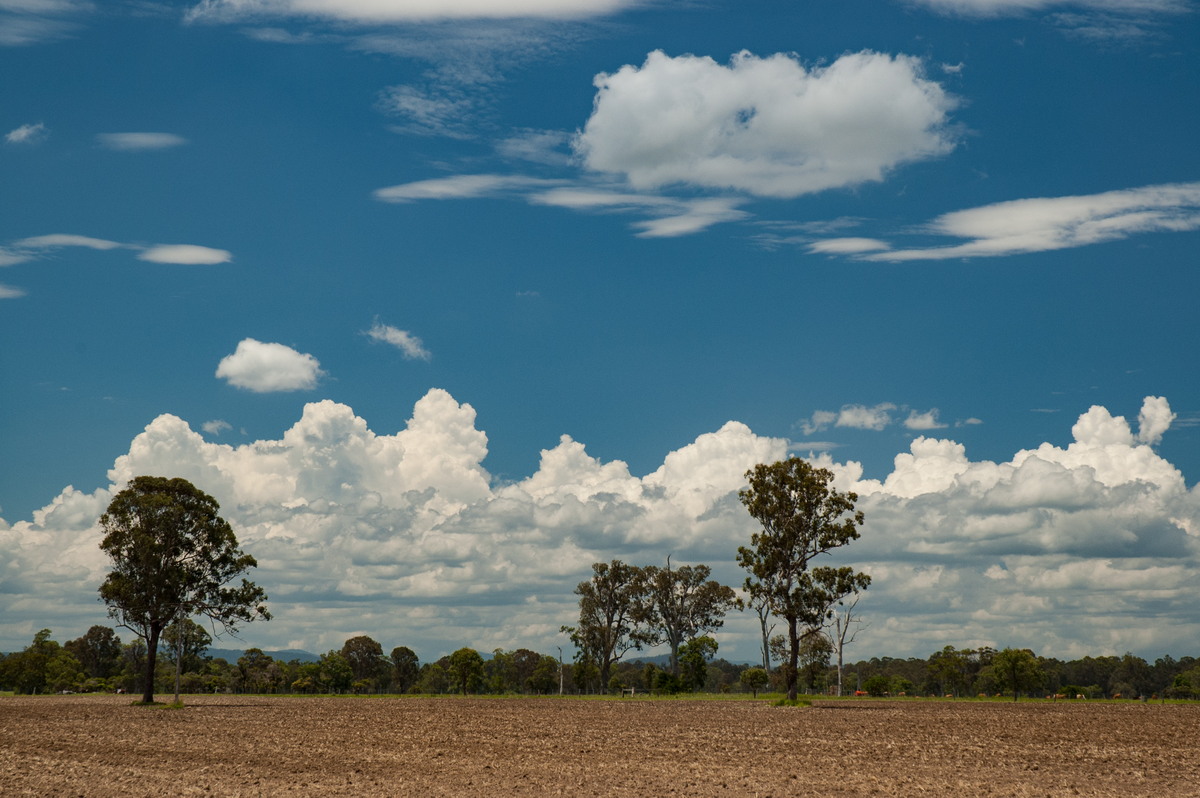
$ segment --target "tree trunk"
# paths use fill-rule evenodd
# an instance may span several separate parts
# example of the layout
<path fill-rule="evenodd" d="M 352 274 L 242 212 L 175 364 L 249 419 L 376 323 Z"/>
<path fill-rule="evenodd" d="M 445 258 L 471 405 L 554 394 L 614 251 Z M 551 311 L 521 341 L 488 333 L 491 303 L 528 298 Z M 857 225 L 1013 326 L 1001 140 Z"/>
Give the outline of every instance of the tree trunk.
<path fill-rule="evenodd" d="M 787 697 L 789 701 L 795 701 L 797 697 L 798 667 L 800 638 L 798 631 L 798 619 L 793 616 L 787 618 L 789 634 L 789 660 L 785 674 L 788 688 Z"/>
<path fill-rule="evenodd" d="M 182 623 L 179 623 L 178 627 L 176 652 L 175 659 L 175 685 L 174 704 L 180 705 L 180 690 L 183 641 L 183 630 Z"/>
<path fill-rule="evenodd" d="M 147 640 L 146 667 L 146 678 L 143 693 L 142 703 L 151 704 L 154 700 L 154 693 L 157 650 L 161 629 L 151 626 Z"/>
<path fill-rule="evenodd" d="M 843 696 L 843 646 L 840 640 L 837 651 L 837 696 Z"/>

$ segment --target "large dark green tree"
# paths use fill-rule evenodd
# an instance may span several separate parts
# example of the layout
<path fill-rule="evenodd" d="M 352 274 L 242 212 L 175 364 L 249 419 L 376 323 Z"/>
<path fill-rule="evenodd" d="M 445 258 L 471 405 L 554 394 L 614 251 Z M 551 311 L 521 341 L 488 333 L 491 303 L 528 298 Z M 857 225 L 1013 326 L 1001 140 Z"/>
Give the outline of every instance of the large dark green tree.
<path fill-rule="evenodd" d="M 94 625 L 81 637 L 67 642 L 64 647 L 78 659 L 87 677 L 105 679 L 115 675 L 121 664 L 122 647 L 120 639 L 110 627 Z"/>
<path fill-rule="evenodd" d="M 1003 690 L 1012 690 L 1014 702 L 1018 700 L 1020 693 L 1032 691 L 1039 687 L 1043 679 L 1043 674 L 1035 655 L 1028 649 L 1007 648 L 996 653 L 991 660 L 992 673 L 998 686 Z"/>
<path fill-rule="evenodd" d="M 186 480 L 139 475 L 115 496 L 99 522 L 105 535 L 99 547 L 112 559 L 113 568 L 99 589 L 111 617 L 146 641 L 147 651 L 143 702 L 152 703 L 154 695 L 154 678 L 158 645 L 163 630 L 177 619 L 197 616 L 211 619 L 225 631 L 235 632 L 239 623 L 270 618 L 264 590 L 241 576 L 249 569 L 258 565 L 253 557 L 241 551 L 230 525 L 218 515 L 219 503 Z M 240 577 L 240 584 L 230 585 Z"/>
<path fill-rule="evenodd" d="M 680 675 L 679 653 L 681 645 L 715 631 L 723 626 L 725 613 L 739 604 L 733 589 L 709 578 L 712 570 L 706 565 L 684 566 L 672 569 L 669 559 L 665 568 L 650 566 L 642 569 L 645 582 L 644 613 L 648 629 L 649 645 L 667 644 L 670 650 L 670 667 L 673 674 Z"/>
<path fill-rule="evenodd" d="M 463 647 L 450 654 L 448 666 L 449 676 L 458 687 L 461 694 L 466 695 L 474 688 L 482 684 L 484 673 L 484 660 L 477 650 L 467 647 Z"/>
<path fill-rule="evenodd" d="M 788 699 L 796 699 L 801 638 L 807 630 L 823 626 L 839 600 L 869 585 L 870 577 L 847 569 L 810 569 L 810 562 L 819 555 L 826 554 L 859 538 L 864 514 L 855 510 L 856 494 L 841 492 L 832 487 L 833 474 L 826 469 L 817 468 L 800 458 L 794 457 L 772 464 L 759 464 L 746 473 L 748 488 L 739 491 L 739 498 L 763 529 L 752 535 L 750 547 L 738 547 L 737 562 L 750 573 L 744 587 L 753 600 L 765 602 L 771 613 L 786 622 L 788 647 L 784 668 Z"/>
<path fill-rule="evenodd" d="M 360 635 L 347 639 L 341 650 L 342 655 L 350 665 L 353 672 L 355 682 L 364 683 L 370 683 L 371 687 L 375 686 L 378 679 L 384 676 L 389 664 L 384 657 L 382 645 L 367 635 Z"/>
<path fill-rule="evenodd" d="M 393 648 L 391 653 L 392 673 L 392 681 L 394 689 L 398 692 L 405 693 L 415 684 L 419 676 L 420 663 L 417 655 L 410 647 L 401 646 Z"/>

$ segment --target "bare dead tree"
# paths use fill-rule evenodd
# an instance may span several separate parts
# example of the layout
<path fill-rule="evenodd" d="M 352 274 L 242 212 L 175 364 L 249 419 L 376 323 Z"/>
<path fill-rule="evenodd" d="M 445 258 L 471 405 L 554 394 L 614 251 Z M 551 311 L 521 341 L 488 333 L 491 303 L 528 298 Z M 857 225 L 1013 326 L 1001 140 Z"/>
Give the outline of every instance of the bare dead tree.
<path fill-rule="evenodd" d="M 854 612 L 861 595 L 855 593 L 853 600 L 834 611 L 830 622 L 826 628 L 826 633 L 836 653 L 837 659 L 837 695 L 841 696 L 843 692 L 843 653 L 846 646 L 853 643 L 859 631 L 868 628 Z"/>

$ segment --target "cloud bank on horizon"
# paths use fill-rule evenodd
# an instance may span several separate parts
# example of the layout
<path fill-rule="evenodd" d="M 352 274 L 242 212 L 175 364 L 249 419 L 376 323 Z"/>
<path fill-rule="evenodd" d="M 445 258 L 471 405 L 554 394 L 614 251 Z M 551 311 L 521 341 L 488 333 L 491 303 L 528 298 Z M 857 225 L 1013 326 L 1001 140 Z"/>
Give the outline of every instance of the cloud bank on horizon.
<path fill-rule="evenodd" d="M 269 592 L 275 621 L 246 629 L 247 645 L 325 651 L 355 634 L 368 633 L 388 646 L 409 645 L 428 659 L 467 644 L 482 650 L 525 646 L 547 651 L 564 642 L 556 630 L 577 612 L 572 590 L 597 560 L 706 562 L 724 582 L 740 586 L 743 577 L 732 557 L 755 528 L 736 495 L 750 466 L 788 456 L 788 440 L 760 436 L 734 420 L 667 455 L 658 469 L 639 478 L 621 461 L 601 462 L 568 435 L 542 453 L 536 473 L 518 481 L 499 483 L 484 469 L 488 435 L 477 427 L 475 409 L 436 388 L 418 401 L 404 430 L 376 434 L 350 407 L 327 400 L 311 403 L 283 437 L 234 446 L 210 442 L 181 418 L 164 413 L 149 424 L 108 472 L 110 487 L 86 494 L 67 487 L 29 521 L 0 522 L 0 542 L 10 555 L 0 569 L 10 606 L 0 624 L 0 640 L 14 649 L 43 626 L 72 637 L 105 620 L 95 593 L 105 571 L 96 522 L 113 494 L 137 474 L 183 476 L 218 499 L 245 549 L 260 562 L 253 578 Z M 1180 472 L 1153 450 L 1175 418 L 1165 397 L 1146 397 L 1135 426 L 1097 405 L 1080 415 L 1067 447 L 1045 444 L 1019 451 L 1007 462 L 972 461 L 954 440 L 918 436 L 884 479 L 864 479 L 858 462 L 836 462 L 826 453 L 809 457 L 834 472 L 840 489 L 857 491 L 866 519 L 862 537 L 837 558 L 872 573 L 874 581 L 860 608 L 872 627 L 849 655 L 923 656 L 944 646 L 1026 645 L 1045 655 L 1067 657 L 1127 651 L 1164 654 L 1200 631 L 1200 611 L 1192 600 L 1200 575 L 1200 489 L 1188 489 Z M 723 655 L 754 660 L 757 627 L 736 614 L 719 634 Z"/>

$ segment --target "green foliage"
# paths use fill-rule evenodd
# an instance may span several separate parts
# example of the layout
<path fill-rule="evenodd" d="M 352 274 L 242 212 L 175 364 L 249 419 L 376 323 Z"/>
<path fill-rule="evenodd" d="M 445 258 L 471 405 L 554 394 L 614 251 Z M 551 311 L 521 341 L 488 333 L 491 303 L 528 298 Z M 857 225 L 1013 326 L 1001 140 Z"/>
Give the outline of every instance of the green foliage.
<path fill-rule="evenodd" d="M 419 677 L 415 687 L 418 692 L 424 694 L 441 694 L 446 692 L 450 685 L 450 679 L 445 667 L 438 663 L 427 663 L 421 667 Z"/>
<path fill-rule="evenodd" d="M 68 691 L 74 692 L 79 691 L 86 678 L 79 660 L 71 652 L 53 640 L 49 629 L 41 629 L 34 637 L 31 643 L 22 651 L 4 657 L 0 664 L 0 686 L 10 687 L 18 694 L 35 694 Z"/>
<path fill-rule="evenodd" d="M 796 697 L 801 630 L 823 626 L 833 610 L 846 596 L 868 588 L 870 577 L 847 568 L 808 568 L 812 559 L 859 538 L 864 515 L 854 507 L 858 495 L 838 491 L 832 487 L 833 473 L 817 468 L 797 456 L 769 465 L 759 464 L 746 473 L 749 487 L 739 492 L 739 499 L 763 529 L 751 536 L 751 546 L 738 548 L 737 563 L 750 573 L 744 585 L 753 602 L 761 602 L 774 615 L 787 622 L 789 646 L 784 670 L 789 700 Z"/>
<path fill-rule="evenodd" d="M 539 657 L 539 660 L 532 674 L 526 679 L 526 686 L 529 691 L 538 694 L 545 694 L 556 692 L 559 687 L 559 677 L 560 663 L 553 657 L 545 655 Z"/>
<path fill-rule="evenodd" d="M 756 699 L 757 693 L 769 684 L 769 675 L 767 671 L 761 668 L 753 667 L 743 671 L 740 677 L 741 684 L 747 689 L 751 690 Z"/>
<path fill-rule="evenodd" d="M 384 658 L 382 645 L 369 636 L 361 635 L 346 640 L 340 652 L 351 668 L 354 682 L 366 684 L 365 689 L 355 689 L 355 692 L 371 692 L 376 689 L 378 681 L 387 678 L 387 673 L 390 669 L 390 663 Z"/>
<path fill-rule="evenodd" d="M 478 692 L 483 683 L 484 669 L 484 662 L 482 657 L 476 649 L 464 647 L 457 650 L 450 655 L 448 666 L 448 675 L 461 694 L 466 695 L 472 692 Z"/>
<path fill-rule="evenodd" d="M 645 591 L 641 615 L 647 626 L 646 644 L 654 646 L 665 643 L 669 646 L 671 670 L 675 673 L 680 673 L 680 647 L 686 642 L 722 628 L 726 612 L 740 605 L 736 593 L 730 588 L 710 579 L 711 569 L 706 565 L 684 566 L 672 569 L 669 559 L 665 568 L 650 566 L 642 569 Z"/>
<path fill-rule="evenodd" d="M 393 649 L 390 657 L 392 665 L 392 684 L 395 691 L 401 693 L 406 692 L 415 685 L 420 673 L 420 664 L 416 653 L 410 648 L 401 646 Z"/>
<path fill-rule="evenodd" d="M 832 645 L 827 637 L 818 629 L 811 629 L 801 637 L 798 664 L 806 686 L 809 693 L 816 693 L 822 687 L 833 651 Z"/>
<path fill-rule="evenodd" d="M 654 678 L 653 690 L 661 694 L 668 695 L 675 695 L 682 691 L 683 687 L 681 679 L 676 675 L 668 671 L 656 670 Z"/>
<path fill-rule="evenodd" d="M 715 654 L 718 648 L 717 642 L 711 636 L 702 636 L 691 640 L 681 647 L 679 656 L 680 672 L 682 686 L 693 691 L 698 691 L 704 687 L 707 680 L 707 663 Z"/>
<path fill-rule="evenodd" d="M 868 677 L 863 683 L 863 688 L 870 696 L 879 697 L 887 695 L 890 689 L 890 681 L 888 677 L 881 674 Z"/>
<path fill-rule="evenodd" d="M 1043 679 L 1043 674 L 1036 657 L 1030 650 L 1007 648 L 993 655 L 990 666 L 993 676 L 1001 690 L 1013 692 L 1013 700 L 1017 701 L 1020 693 L 1032 691 L 1040 685 Z"/>
<path fill-rule="evenodd" d="M 330 692 L 341 693 L 349 690 L 354 680 L 354 672 L 349 662 L 340 652 L 331 650 L 320 657 L 320 680 Z"/>
<path fill-rule="evenodd" d="M 625 564 L 618 559 L 609 563 L 593 563 L 593 578 L 577 585 L 575 592 L 579 597 L 579 624 L 575 627 L 562 626 L 562 631 L 568 634 L 577 650 L 577 663 L 593 663 L 597 669 L 600 684 L 606 684 L 611 676 L 612 665 L 631 649 L 639 649 L 654 638 L 645 625 L 646 616 L 645 603 L 647 585 L 643 569 Z"/>
<path fill-rule="evenodd" d="M 165 658 L 173 664 L 178 650 L 182 647 L 182 659 L 181 666 L 183 671 L 197 671 L 203 666 L 203 655 L 213 640 L 204 627 L 185 617 L 169 625 L 163 632 L 162 641 L 165 645 L 163 652 Z"/>
<path fill-rule="evenodd" d="M 209 618 L 227 630 L 235 631 L 239 623 L 269 618 L 264 591 L 244 578 L 233 587 L 228 585 L 257 564 L 254 558 L 237 548 L 237 540 L 229 524 L 218 515 L 219 504 L 186 480 L 139 476 L 114 497 L 99 523 L 105 535 L 100 546 L 114 566 L 98 590 L 112 617 L 146 641 L 147 657 L 143 702 L 153 701 L 155 665 L 160 635 L 171 621 L 195 615 Z"/>
<path fill-rule="evenodd" d="M 106 626 L 94 625 L 81 637 L 66 643 L 64 647 L 76 657 L 88 677 L 99 679 L 107 679 L 117 674 L 120 668 L 122 649 L 121 642 L 112 629 Z"/>

